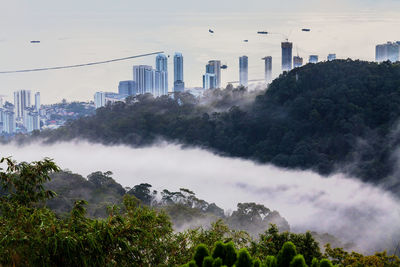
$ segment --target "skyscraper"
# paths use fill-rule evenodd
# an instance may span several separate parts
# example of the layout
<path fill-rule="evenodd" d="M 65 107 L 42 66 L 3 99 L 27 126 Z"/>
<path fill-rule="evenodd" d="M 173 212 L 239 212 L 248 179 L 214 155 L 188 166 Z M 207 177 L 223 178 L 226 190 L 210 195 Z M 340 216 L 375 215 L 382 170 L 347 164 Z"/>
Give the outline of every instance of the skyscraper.
<path fill-rule="evenodd" d="M 302 66 L 303 64 L 303 58 L 302 58 L 299 56 L 294 56 L 293 59 L 293 68 L 297 68 Z"/>
<path fill-rule="evenodd" d="M 310 55 L 309 58 L 309 63 L 315 63 L 313 64 L 318 63 L 318 55 Z"/>
<path fill-rule="evenodd" d="M 41 106 L 40 101 L 40 92 L 36 92 L 35 95 L 35 109 L 38 113 L 39 111 Z"/>
<path fill-rule="evenodd" d="M 16 115 L 17 118 L 21 118 L 23 117 L 25 108 L 30 107 L 31 105 L 31 91 L 29 90 L 22 90 L 14 92 L 14 104 Z"/>
<path fill-rule="evenodd" d="M 247 56 L 243 56 L 239 58 L 239 77 L 240 85 L 246 87 L 248 86 L 248 58 Z"/>
<path fill-rule="evenodd" d="M 183 92 L 185 87 L 184 81 L 183 68 L 183 57 L 181 53 L 177 52 L 176 52 L 174 56 L 174 92 Z"/>
<path fill-rule="evenodd" d="M 156 70 L 159 71 L 168 71 L 168 60 L 166 55 L 164 54 L 158 54 L 156 58 Z"/>
<path fill-rule="evenodd" d="M 96 109 L 102 107 L 106 105 L 105 96 L 105 92 L 96 92 L 94 96 L 94 101 L 95 107 Z"/>
<path fill-rule="evenodd" d="M 167 73 L 168 72 L 155 70 L 154 73 L 154 91 L 153 95 L 155 96 L 168 95 L 168 82 Z"/>
<path fill-rule="evenodd" d="M 265 79 L 266 83 L 270 83 L 272 80 L 272 57 L 270 56 L 268 56 L 261 59 L 265 61 Z"/>
<path fill-rule="evenodd" d="M 151 66 L 144 65 L 141 65 L 137 66 L 133 66 L 133 80 L 135 83 L 137 91 L 138 94 L 142 94 L 149 93 L 154 94 L 155 72 Z"/>
<path fill-rule="evenodd" d="M 399 61 L 400 57 L 400 43 L 398 42 L 388 42 L 385 44 L 381 44 L 376 46 L 376 61 L 379 62 L 387 61 L 388 60 L 392 62 L 396 62 Z"/>
<path fill-rule="evenodd" d="M 327 58 L 328 61 L 331 61 L 336 60 L 336 54 L 329 54 Z"/>
<path fill-rule="evenodd" d="M 160 72 L 154 76 L 156 77 L 154 78 L 159 79 L 155 82 L 156 86 L 155 90 L 157 95 L 167 95 L 168 93 L 168 61 L 167 56 L 163 54 L 159 54 L 156 58 L 156 72 Z M 182 75 L 182 79 L 183 81 L 183 77 Z"/>
<path fill-rule="evenodd" d="M 221 86 L 221 61 L 219 60 L 210 60 L 206 66 L 206 73 L 215 74 L 215 80 L 216 88 L 220 88 Z"/>
<path fill-rule="evenodd" d="M 220 88 L 221 82 L 221 77 L 220 79 L 221 71 L 221 62 L 218 60 L 210 60 L 206 66 L 206 72 L 204 76 L 203 74 L 203 88 L 206 89 L 211 89 Z"/>
<path fill-rule="evenodd" d="M 203 88 L 206 89 L 215 89 L 216 87 L 216 78 L 215 74 L 207 73 L 204 75 L 203 76 Z"/>
<path fill-rule="evenodd" d="M 283 42 L 281 43 L 282 53 L 282 71 L 290 71 L 292 68 L 292 52 L 293 44 L 290 42 Z"/>
<path fill-rule="evenodd" d="M 7 110 L 3 110 L 2 114 L 3 128 L 3 132 L 8 133 L 6 134 L 11 134 L 15 133 L 16 129 L 16 122 L 15 113 L 12 111 Z"/>
<path fill-rule="evenodd" d="M 40 118 L 39 114 L 35 109 L 34 107 L 30 108 L 26 108 L 25 111 L 23 122 L 25 128 L 27 132 L 31 132 L 35 130 L 40 130 Z"/>
<path fill-rule="evenodd" d="M 135 95 L 137 94 L 136 85 L 135 87 L 135 82 L 131 80 L 127 80 L 129 81 L 120 81 L 118 87 L 118 93 L 121 95 L 127 96 L 131 95 Z"/>

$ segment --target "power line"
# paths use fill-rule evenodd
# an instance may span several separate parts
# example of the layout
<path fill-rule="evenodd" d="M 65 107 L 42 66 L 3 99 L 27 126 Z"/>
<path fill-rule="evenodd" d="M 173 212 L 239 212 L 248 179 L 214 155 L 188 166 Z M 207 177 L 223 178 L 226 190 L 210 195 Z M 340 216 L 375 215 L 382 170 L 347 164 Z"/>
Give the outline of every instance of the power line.
<path fill-rule="evenodd" d="M 50 67 L 40 68 L 30 69 L 20 70 L 4 71 L 0 71 L 0 74 L 22 73 L 29 72 L 45 71 L 50 70 L 55 70 L 71 68 L 75 68 L 89 66 L 103 64 L 127 60 L 135 58 L 144 57 L 157 54 L 164 53 L 163 51 L 158 51 L 160 52 L 155 52 L 144 54 L 127 57 L 114 59 L 103 61 L 86 63 L 82 64 L 70 65 L 64 66 Z"/>

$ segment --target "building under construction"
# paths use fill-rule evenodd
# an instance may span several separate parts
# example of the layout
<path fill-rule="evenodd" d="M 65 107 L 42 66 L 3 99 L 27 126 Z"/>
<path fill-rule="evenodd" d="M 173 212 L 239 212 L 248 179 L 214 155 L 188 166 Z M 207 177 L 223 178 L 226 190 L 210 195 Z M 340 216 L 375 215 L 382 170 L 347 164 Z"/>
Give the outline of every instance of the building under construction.
<path fill-rule="evenodd" d="M 285 41 L 287 42 L 281 42 L 282 52 L 282 71 L 290 71 L 292 68 L 292 52 L 293 44 L 290 42 Z"/>

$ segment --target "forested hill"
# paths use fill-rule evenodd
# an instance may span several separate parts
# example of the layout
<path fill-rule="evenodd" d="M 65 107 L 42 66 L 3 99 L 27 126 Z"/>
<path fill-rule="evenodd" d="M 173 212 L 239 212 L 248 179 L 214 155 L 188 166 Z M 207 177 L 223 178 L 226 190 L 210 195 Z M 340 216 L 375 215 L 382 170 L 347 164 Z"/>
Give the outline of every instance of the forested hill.
<path fill-rule="evenodd" d="M 393 176 L 396 159 L 394 152 L 399 142 L 397 127 L 400 116 L 400 65 L 387 63 L 380 64 L 358 61 L 341 60 L 316 64 L 310 64 L 282 75 L 272 83 L 267 91 L 263 92 L 250 104 L 246 101 L 241 104 L 241 99 L 247 100 L 249 93 L 242 88 L 210 91 L 205 99 L 198 101 L 186 94 L 182 94 L 174 99 L 163 97 L 155 99 L 148 95 L 128 99 L 127 103 L 118 103 L 98 110 L 95 116 L 79 119 L 55 131 L 39 133 L 39 138 L 45 138 L 50 142 L 80 138 L 108 144 L 121 143 L 137 146 L 148 145 L 161 139 L 208 148 L 225 155 L 248 158 L 285 167 L 315 170 L 323 174 L 329 174 L 338 170 L 348 172 L 365 180 L 379 182 L 385 178 Z M 390 187 L 395 190 L 398 185 L 397 179 L 392 177 Z M 230 109 L 226 109 L 230 102 L 235 104 Z"/>

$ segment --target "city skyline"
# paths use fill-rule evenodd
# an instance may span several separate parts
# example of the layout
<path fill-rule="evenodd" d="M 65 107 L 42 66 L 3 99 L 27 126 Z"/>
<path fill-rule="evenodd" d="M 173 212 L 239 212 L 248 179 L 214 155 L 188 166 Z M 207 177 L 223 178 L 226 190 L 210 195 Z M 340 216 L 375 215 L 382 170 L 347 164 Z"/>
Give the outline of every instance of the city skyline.
<path fill-rule="evenodd" d="M 371 61 L 375 60 L 375 45 L 389 41 L 397 41 L 392 29 L 398 28 L 400 24 L 396 11 L 400 9 L 400 4 L 395 1 L 337 1 L 333 4 L 326 1 L 288 1 L 285 7 L 272 1 L 250 1 L 244 4 L 236 1 L 214 3 L 212 11 L 205 9 L 203 4 L 191 4 L 180 1 L 174 1 L 153 6 L 148 4 L 133 4 L 129 1 L 99 2 L 87 1 L 83 4 L 76 1 L 56 4 L 50 1 L 41 0 L 34 3 L 27 1 L 16 1 L 7 3 L 1 12 L 0 20 L 3 25 L 8 25 L 0 35 L 0 70 L 41 67 L 80 63 L 139 54 L 154 51 L 165 51 L 165 55 L 170 55 L 168 80 L 173 82 L 172 59 L 175 51 L 180 51 L 185 57 L 185 87 L 201 87 L 205 63 L 211 59 L 218 59 L 229 67 L 223 73 L 221 82 L 224 87 L 227 82 L 237 80 L 238 56 L 247 55 L 252 64 L 249 68 L 249 77 L 258 79 L 264 77 L 264 62 L 258 60 L 268 55 L 273 57 L 273 78 L 280 74 L 280 43 L 285 40 L 281 35 L 257 36 L 256 31 L 261 30 L 290 34 L 289 41 L 294 43 L 293 54 L 297 53 L 307 61 L 309 55 L 318 54 L 321 59 L 325 59 L 329 53 L 335 52 L 338 58 L 351 58 Z M 131 80 L 131 65 L 154 65 L 154 57 L 141 59 L 82 69 L 10 75 L 0 75 L 0 94 L 8 96 L 7 101 L 12 100 L 12 92 L 25 88 L 41 91 L 43 94 L 42 103 L 60 102 L 63 98 L 70 100 L 91 100 L 95 91 L 116 91 L 118 81 Z M 17 21 L 8 15 L 17 12 L 22 16 Z M 299 30 L 303 27 L 311 28 L 311 32 L 303 33 Z M 30 44 L 29 40 L 41 40 L 41 44 Z M 213 29 L 215 34 L 211 36 L 209 28 Z M 244 43 L 244 38 L 250 42 Z M 172 89 L 171 82 L 168 89 Z"/>

